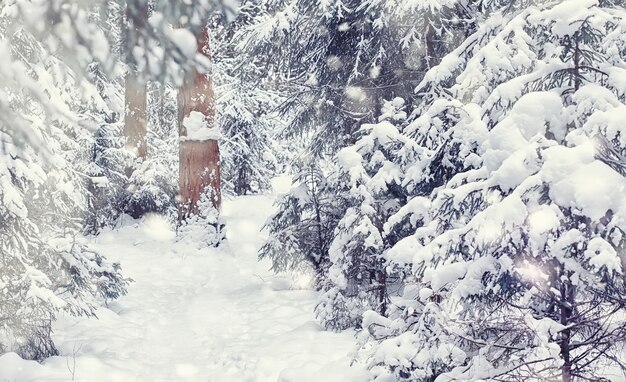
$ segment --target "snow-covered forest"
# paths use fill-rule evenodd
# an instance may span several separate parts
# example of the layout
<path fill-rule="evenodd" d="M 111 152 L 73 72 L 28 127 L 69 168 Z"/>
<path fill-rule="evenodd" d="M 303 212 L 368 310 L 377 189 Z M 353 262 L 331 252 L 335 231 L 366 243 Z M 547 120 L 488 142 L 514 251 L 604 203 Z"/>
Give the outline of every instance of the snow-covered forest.
<path fill-rule="evenodd" d="M 0 382 L 154 382 L 158 381 L 275 382 L 626 382 L 626 0 L 0 0 Z"/>

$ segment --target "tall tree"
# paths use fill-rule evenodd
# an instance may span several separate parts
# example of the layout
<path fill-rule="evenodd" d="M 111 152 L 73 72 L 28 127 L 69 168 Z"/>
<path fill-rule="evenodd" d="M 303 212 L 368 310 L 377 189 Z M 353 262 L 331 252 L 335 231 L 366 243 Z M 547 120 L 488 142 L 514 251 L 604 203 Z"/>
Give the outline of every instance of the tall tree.
<path fill-rule="evenodd" d="M 138 45 L 138 41 L 141 35 L 141 31 L 146 28 L 146 22 L 148 18 L 148 7 L 146 3 L 139 1 L 127 1 L 126 8 L 125 51 L 128 69 L 125 79 L 125 106 L 124 133 L 126 140 L 126 148 L 140 160 L 145 159 L 147 154 L 147 145 L 146 141 L 147 127 L 147 114 L 146 110 L 147 96 L 147 84 L 144 78 L 140 78 L 139 68 L 133 55 L 134 48 Z M 132 167 L 127 171 L 132 172 Z"/>
<path fill-rule="evenodd" d="M 426 1 L 412 2 L 391 0 L 341 1 L 295 1 L 269 2 L 280 8 L 263 13 L 236 37 L 253 52 L 269 61 L 266 66 L 276 74 L 288 96 L 281 109 L 290 120 L 284 134 L 293 138 L 303 134 L 308 140 L 307 154 L 298 158 L 296 185 L 278 204 L 278 212 L 268 220 L 269 239 L 260 251 L 260 257 L 271 257 L 277 270 L 298 267 L 304 262 L 311 263 L 327 290 L 317 308 L 318 316 L 327 328 L 341 329 L 358 324 L 360 314 L 352 312 L 342 316 L 335 308 L 352 298 L 361 307 L 373 301 L 378 310 L 385 311 L 386 276 L 380 256 L 386 246 L 379 240 L 368 241 L 369 232 L 380 231 L 387 213 L 393 213 L 394 203 L 402 204 L 406 196 L 396 180 L 375 184 L 383 178 L 374 176 L 386 159 L 402 155 L 393 152 L 397 139 L 383 139 L 385 144 L 369 144 L 368 137 L 355 148 L 363 158 L 363 177 L 350 184 L 346 175 L 352 169 L 335 165 L 339 161 L 335 154 L 347 146 L 354 146 L 364 134 L 363 125 L 372 126 L 385 119 L 398 123 L 392 100 L 401 108 L 414 97 L 412 90 L 418 84 L 426 70 L 436 64 L 444 53 L 456 45 L 456 35 L 467 33 L 459 27 L 472 28 L 469 11 L 475 1 Z M 350 225 L 366 218 L 376 222 L 356 233 Z M 371 298 L 373 289 L 378 291 L 376 298 Z"/>
<path fill-rule="evenodd" d="M 304 260 L 315 268 L 320 280 L 325 278 L 329 263 L 329 249 L 338 223 L 349 204 L 336 184 L 330 184 L 331 172 L 338 171 L 332 158 L 340 149 L 355 142 L 355 134 L 363 123 L 376 123 L 386 100 L 401 96 L 409 97 L 413 86 L 420 78 L 422 69 L 412 65 L 407 59 L 408 46 L 414 47 L 415 39 L 405 28 L 396 28 L 400 24 L 387 1 L 358 1 L 330 2 L 317 0 L 313 1 L 276 1 L 260 7 L 259 15 L 235 37 L 250 55 L 261 58 L 267 71 L 276 77 L 286 98 L 280 109 L 289 121 L 283 132 L 284 137 L 306 141 L 306 153 L 300 156 L 294 165 L 297 182 L 293 189 L 279 201 L 279 210 L 268 222 L 270 238 L 260 251 L 260 256 L 274 258 L 276 270 L 299 266 Z M 407 12 L 406 19 L 413 20 L 417 13 Z"/>
<path fill-rule="evenodd" d="M 203 58 L 198 66 L 191 68 L 186 74 L 178 95 L 179 109 L 180 156 L 179 171 L 179 192 L 180 196 L 179 219 L 181 223 L 191 218 L 197 217 L 210 219 L 209 224 L 217 225 L 221 206 L 221 177 L 219 143 L 220 134 L 219 128 L 215 126 L 215 103 L 212 79 L 210 72 L 211 59 L 208 28 L 203 25 L 196 34 L 197 53 Z"/>
<path fill-rule="evenodd" d="M 389 244 L 383 238 L 383 226 L 389 216 L 397 212 L 404 200 L 399 192 L 401 181 L 401 170 L 396 162 L 401 155 L 410 155 L 409 139 L 401 134 L 397 126 L 402 126 L 407 115 L 403 110 L 404 102 L 400 97 L 385 103 L 385 112 L 378 124 L 364 124 L 360 131 L 360 136 L 354 144 L 341 150 L 335 158 L 339 165 L 334 185 L 339 191 L 347 206 L 333 234 L 333 238 L 328 251 L 330 263 L 328 277 L 323 286 L 324 291 L 316 308 L 316 316 L 326 328 L 336 330 L 360 326 L 362 312 L 371 309 L 386 315 L 388 300 L 388 284 L 398 283 L 399 273 L 389 267 L 382 255 Z M 399 147 L 406 148 L 402 153 L 397 152 Z M 345 306 L 350 307 L 349 311 L 344 311 Z"/>

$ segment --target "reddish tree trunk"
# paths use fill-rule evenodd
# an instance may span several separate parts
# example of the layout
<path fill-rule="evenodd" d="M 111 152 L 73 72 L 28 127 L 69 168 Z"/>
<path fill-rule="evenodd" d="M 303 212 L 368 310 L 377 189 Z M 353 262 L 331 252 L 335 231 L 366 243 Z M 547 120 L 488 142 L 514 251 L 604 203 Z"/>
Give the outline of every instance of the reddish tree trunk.
<path fill-rule="evenodd" d="M 199 214 L 198 203 L 203 194 L 209 195 L 212 207 L 218 210 L 221 208 L 221 179 L 219 145 L 217 140 L 186 140 L 187 132 L 183 124 L 183 120 L 195 111 L 203 114 L 208 127 L 213 127 L 215 123 L 215 102 L 211 77 L 201 70 L 192 69 L 186 76 L 178 95 L 179 109 L 179 132 L 181 137 L 180 148 L 179 183 L 180 195 L 179 221 L 183 220 L 189 216 Z M 203 27 L 199 36 L 197 36 L 198 51 L 210 60 L 208 30 Z"/>

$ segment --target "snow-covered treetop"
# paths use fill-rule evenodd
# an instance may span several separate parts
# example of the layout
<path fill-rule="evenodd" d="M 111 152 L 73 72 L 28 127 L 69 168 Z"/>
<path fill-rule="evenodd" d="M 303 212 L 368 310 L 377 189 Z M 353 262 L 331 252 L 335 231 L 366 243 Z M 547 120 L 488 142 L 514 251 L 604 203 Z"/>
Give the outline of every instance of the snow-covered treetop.
<path fill-rule="evenodd" d="M 405 129 L 425 151 L 424 158 L 408 167 L 406 181 L 421 185 L 428 181 L 429 168 L 439 170 L 448 167 L 450 175 L 430 178 L 444 181 L 442 190 L 436 182 L 432 211 L 450 211 L 451 215 L 425 216 L 424 227 L 419 229 L 416 237 L 406 239 L 428 244 L 414 259 L 417 264 L 449 252 L 451 243 L 475 241 L 479 247 L 485 248 L 518 225 L 535 229 L 527 224 L 535 208 L 528 196 L 544 188 L 544 197 L 560 208 L 598 222 L 608 213 L 616 223 L 625 218 L 620 194 L 625 185 L 618 168 L 603 155 L 607 150 L 621 156 L 625 146 L 623 127 L 616 120 L 624 108 L 624 9 L 603 7 L 593 0 L 571 0 L 552 6 L 534 6 L 512 16 L 493 15 L 475 34 L 428 73 L 424 81 L 417 88 L 427 101 L 421 114 Z M 552 219 L 558 223 L 564 216 L 557 214 Z M 399 248 L 389 253 L 391 257 L 398 255 Z"/>

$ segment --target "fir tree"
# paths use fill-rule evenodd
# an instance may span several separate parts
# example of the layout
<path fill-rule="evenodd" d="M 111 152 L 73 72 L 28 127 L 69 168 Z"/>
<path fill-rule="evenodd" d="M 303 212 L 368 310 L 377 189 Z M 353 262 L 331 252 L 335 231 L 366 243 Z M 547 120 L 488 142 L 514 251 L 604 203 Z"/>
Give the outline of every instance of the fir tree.
<path fill-rule="evenodd" d="M 329 266 L 329 251 L 334 235 L 334 230 L 346 208 L 343 196 L 337 192 L 335 180 L 319 168 L 309 167 L 301 170 L 294 178 L 294 184 L 287 194 L 278 197 L 276 202 L 279 210 L 269 218 L 265 228 L 270 231 L 270 236 L 260 249 L 259 254 L 260 259 L 270 258 L 273 264 L 272 269 L 278 273 L 301 268 L 312 268 L 316 276 L 315 284 L 318 288 L 326 277 Z"/>

